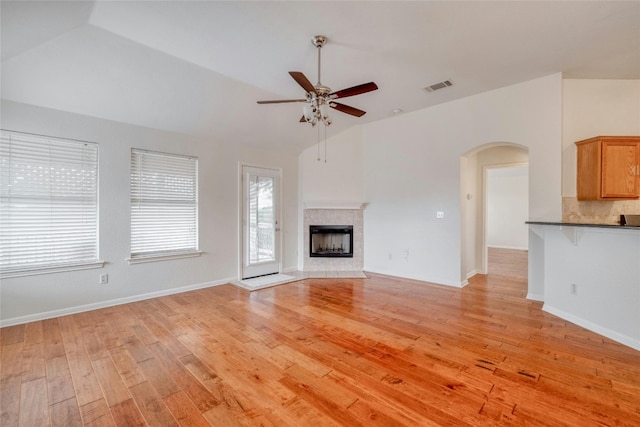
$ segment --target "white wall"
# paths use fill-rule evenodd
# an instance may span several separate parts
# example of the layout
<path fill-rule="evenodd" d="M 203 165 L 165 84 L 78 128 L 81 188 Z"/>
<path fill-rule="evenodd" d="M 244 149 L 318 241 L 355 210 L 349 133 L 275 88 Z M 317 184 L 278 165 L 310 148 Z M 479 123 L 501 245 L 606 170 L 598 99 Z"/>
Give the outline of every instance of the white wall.
<path fill-rule="evenodd" d="M 366 125 L 363 129 L 365 200 L 368 204 L 365 210 L 365 270 L 458 286 L 462 285 L 461 252 L 460 156 L 476 147 L 490 142 L 503 141 L 518 144 L 529 149 L 530 183 L 529 219 L 556 221 L 561 220 L 561 76 L 556 74 Z M 387 254 L 409 249 L 408 262 L 393 256 L 390 261 Z M 436 211 L 444 211 L 445 219 L 436 219 Z M 543 284 L 530 283 L 530 289 Z"/>
<path fill-rule="evenodd" d="M 507 167 L 491 168 L 487 170 L 487 245 L 491 247 L 527 250 L 528 246 L 528 227 L 525 223 L 528 219 L 528 166 L 518 166 L 514 167 Z"/>
<path fill-rule="evenodd" d="M 577 158 L 575 142 L 581 140 L 600 135 L 640 135 L 640 80 L 603 80 L 581 79 L 565 79 L 563 83 L 563 125 L 562 140 L 563 154 L 562 195 L 568 197 L 576 197 L 576 168 Z"/>
<path fill-rule="evenodd" d="M 529 151 L 530 173 L 530 192 L 529 219 L 557 221 L 561 219 L 561 74 L 556 74 L 384 120 L 362 125 L 360 142 L 356 133 L 339 135 L 340 141 L 329 145 L 329 162 L 323 167 L 341 169 L 343 165 L 336 163 L 331 165 L 332 159 L 344 159 L 356 170 L 362 167 L 364 200 L 365 270 L 458 286 L 465 282 L 467 271 L 461 257 L 476 258 L 475 250 L 462 250 L 461 235 L 463 231 L 461 182 L 471 185 L 472 180 L 460 178 L 461 156 L 480 146 L 501 141 L 525 147 Z M 315 153 L 312 147 L 300 156 L 301 192 L 306 199 L 343 200 L 358 198 L 358 188 L 320 180 L 319 170 L 314 165 Z M 537 283 L 530 283 L 530 293 L 542 295 Z M 477 227 L 465 225 L 464 233 L 472 233 Z M 358 158 L 356 149 L 348 144 L 359 146 L 362 151 L 362 158 Z M 444 211 L 445 219 L 436 219 L 436 211 Z M 408 261 L 402 256 L 405 250 L 409 251 Z"/>
<path fill-rule="evenodd" d="M 362 159 L 362 126 L 357 125 L 346 131 L 327 139 L 326 144 L 322 141 L 319 147 L 314 145 L 303 151 L 299 157 L 300 161 L 300 173 L 301 193 L 303 202 L 362 202 L 364 194 Z"/>
<path fill-rule="evenodd" d="M 182 287 L 209 285 L 236 278 L 238 270 L 238 162 L 283 168 L 283 267 L 296 268 L 298 188 L 298 157 L 290 154 L 245 148 L 193 138 L 188 136 L 149 129 L 6 101 L 2 101 L 2 127 L 6 129 L 99 142 L 99 210 L 100 258 L 106 261 L 105 268 L 99 269 L 32 276 L 2 280 L 0 291 L 0 320 L 5 325 L 143 297 L 150 294 L 175 292 Z M 196 156 L 199 160 L 199 233 L 200 248 L 205 252 L 202 257 L 131 265 L 124 260 L 129 256 L 129 173 L 130 151 L 132 147 Z M 98 285 L 98 276 L 101 272 L 109 274 L 109 284 Z"/>

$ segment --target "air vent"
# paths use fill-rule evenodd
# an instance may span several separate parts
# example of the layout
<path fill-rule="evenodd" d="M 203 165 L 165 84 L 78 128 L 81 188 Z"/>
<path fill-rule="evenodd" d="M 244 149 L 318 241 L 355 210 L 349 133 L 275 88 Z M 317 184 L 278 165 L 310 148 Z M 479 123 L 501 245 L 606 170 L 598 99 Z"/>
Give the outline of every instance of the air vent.
<path fill-rule="evenodd" d="M 433 92 L 437 90 L 452 86 L 453 85 L 451 81 L 447 80 L 441 82 L 433 84 L 424 88 L 425 91 L 429 92 Z"/>

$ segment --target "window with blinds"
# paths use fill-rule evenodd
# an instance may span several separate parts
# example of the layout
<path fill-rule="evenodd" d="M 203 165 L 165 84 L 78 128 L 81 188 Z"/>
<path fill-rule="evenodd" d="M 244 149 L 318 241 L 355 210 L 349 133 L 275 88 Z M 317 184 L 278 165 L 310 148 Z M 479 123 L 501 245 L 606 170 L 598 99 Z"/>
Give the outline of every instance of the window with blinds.
<path fill-rule="evenodd" d="M 170 258 L 199 255 L 198 246 L 198 158 L 133 149 L 131 153 L 131 257 L 129 261 L 133 263 L 162 258 Z"/>
<path fill-rule="evenodd" d="M 0 133 L 0 271 L 3 277 L 44 273 L 53 271 L 100 267 L 104 264 L 98 260 L 98 145 L 94 143 L 56 138 L 3 130 Z"/>

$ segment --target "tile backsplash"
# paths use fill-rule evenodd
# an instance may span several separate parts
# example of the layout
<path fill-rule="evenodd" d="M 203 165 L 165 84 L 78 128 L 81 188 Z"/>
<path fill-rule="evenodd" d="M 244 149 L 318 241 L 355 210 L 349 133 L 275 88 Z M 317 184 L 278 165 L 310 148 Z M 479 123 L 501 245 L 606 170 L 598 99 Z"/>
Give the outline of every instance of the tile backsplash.
<path fill-rule="evenodd" d="M 563 197 L 562 210 L 563 213 L 562 218 L 563 222 L 581 223 L 603 224 L 620 225 L 620 214 L 640 214 L 640 200 L 606 201 L 579 201 L 574 197 Z"/>

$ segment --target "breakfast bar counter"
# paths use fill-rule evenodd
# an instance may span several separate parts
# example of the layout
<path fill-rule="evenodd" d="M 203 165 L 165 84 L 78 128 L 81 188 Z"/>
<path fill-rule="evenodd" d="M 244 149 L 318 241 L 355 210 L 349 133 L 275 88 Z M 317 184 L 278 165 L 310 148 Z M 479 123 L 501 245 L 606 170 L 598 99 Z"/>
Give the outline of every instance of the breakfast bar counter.
<path fill-rule="evenodd" d="M 558 222 L 533 221 L 527 221 L 526 223 L 530 225 L 544 225 L 566 227 L 578 227 L 595 228 L 616 229 L 620 229 L 640 231 L 640 226 L 633 226 L 614 224 L 607 224 L 585 223 Z"/>
<path fill-rule="evenodd" d="M 544 310 L 607 337 L 640 350 L 640 227 L 616 225 L 529 221 L 530 235 L 530 248 L 536 265 L 530 265 L 530 280 L 539 289 L 543 289 Z"/>

